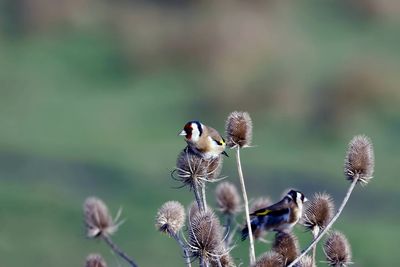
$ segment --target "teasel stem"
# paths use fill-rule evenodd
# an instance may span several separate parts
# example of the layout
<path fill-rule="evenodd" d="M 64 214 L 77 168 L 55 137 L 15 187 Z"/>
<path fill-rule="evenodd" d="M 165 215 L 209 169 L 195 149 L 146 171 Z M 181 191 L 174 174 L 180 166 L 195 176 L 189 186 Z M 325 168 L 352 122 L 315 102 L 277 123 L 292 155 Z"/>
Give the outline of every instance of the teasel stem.
<path fill-rule="evenodd" d="M 208 267 L 208 263 L 207 262 L 202 255 L 201 257 L 200 255 L 199 262 L 200 260 L 199 265 L 201 267 Z"/>
<path fill-rule="evenodd" d="M 255 256 L 254 243 L 251 225 L 249 213 L 249 205 L 245 186 L 242 169 L 241 165 L 240 154 L 240 148 L 238 145 L 236 148 L 236 156 L 238 172 L 242 191 L 244 203 L 246 218 L 247 225 L 248 229 L 249 239 L 250 244 L 249 251 L 250 265 L 254 264 L 256 260 Z"/>
<path fill-rule="evenodd" d="M 184 254 L 184 256 L 186 264 L 187 267 L 191 267 L 191 262 L 190 255 L 184 243 L 180 237 L 174 232 L 172 231 L 168 231 L 169 235 L 173 237 L 177 242 L 181 248 Z"/>
<path fill-rule="evenodd" d="M 316 243 L 313 247 L 312 252 L 312 264 L 315 265 L 316 263 Z M 320 231 L 320 229 L 317 225 L 313 230 L 312 233 L 314 241 L 318 235 Z"/>
<path fill-rule="evenodd" d="M 226 214 L 225 217 L 225 223 L 224 227 L 225 227 L 224 237 L 225 247 L 228 248 L 230 244 L 231 239 L 230 238 L 231 226 L 233 219 L 233 215 L 231 214 Z"/>
<path fill-rule="evenodd" d="M 359 174 L 356 174 L 340 206 L 337 212 L 326 227 L 319 234 L 305 250 L 289 265 L 286 267 L 293 267 L 296 263 L 300 261 L 300 259 L 304 256 L 317 244 L 328 231 L 338 218 L 346 205 L 350 197 L 350 196 L 354 189 L 359 179 Z"/>
<path fill-rule="evenodd" d="M 103 235 L 102 234 L 102 239 L 108 244 L 113 251 L 130 264 L 130 266 L 135 267 L 139 266 L 123 251 L 113 242 L 109 236 Z"/>
<path fill-rule="evenodd" d="M 195 197 L 197 204 L 198 204 L 199 210 L 204 211 L 205 211 L 205 207 L 204 205 L 202 196 L 201 196 L 199 191 L 199 187 L 196 181 L 195 181 L 193 185 L 193 189 Z"/>
<path fill-rule="evenodd" d="M 207 207 L 206 194 L 205 185 L 204 183 L 201 187 L 202 199 L 203 207 L 204 211 L 207 211 Z"/>

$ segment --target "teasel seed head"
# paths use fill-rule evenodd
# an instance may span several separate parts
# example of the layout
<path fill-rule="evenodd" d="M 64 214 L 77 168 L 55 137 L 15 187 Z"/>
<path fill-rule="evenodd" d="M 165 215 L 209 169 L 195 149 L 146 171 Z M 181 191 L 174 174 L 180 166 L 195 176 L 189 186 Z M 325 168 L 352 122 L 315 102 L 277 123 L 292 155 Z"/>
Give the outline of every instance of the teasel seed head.
<path fill-rule="evenodd" d="M 333 231 L 328 237 L 324 244 L 324 252 L 326 256 L 329 265 L 337 267 L 345 267 L 351 264 L 351 250 L 350 245 L 346 237 L 341 233 L 337 231 Z"/>
<path fill-rule="evenodd" d="M 345 159 L 345 163 L 344 172 L 348 180 L 352 181 L 357 178 L 360 183 L 364 185 L 368 183 L 372 178 L 374 170 L 374 155 L 373 146 L 370 140 L 367 136 L 363 135 L 357 135 L 350 141 Z"/>
<path fill-rule="evenodd" d="M 250 206 L 249 210 L 251 214 L 252 213 L 258 210 L 269 206 L 272 204 L 270 198 L 266 197 L 259 197 L 254 200 Z M 253 230 L 253 234 L 254 238 L 258 240 L 264 238 L 267 233 L 268 232 L 264 230 L 263 227 L 260 227 L 254 231 Z"/>
<path fill-rule="evenodd" d="M 184 207 L 177 201 L 169 201 L 164 203 L 158 211 L 156 217 L 156 222 L 155 227 L 161 232 L 166 233 L 170 235 L 172 234 L 176 235 L 182 228 L 185 222 L 185 214 Z"/>
<path fill-rule="evenodd" d="M 295 260 L 300 253 L 299 246 L 299 244 L 296 236 L 292 233 L 281 232 L 277 232 L 275 236 L 275 239 L 272 246 L 272 250 L 281 255 L 283 259 L 283 263 L 286 265 L 290 264 L 291 262 Z"/>
<path fill-rule="evenodd" d="M 232 148 L 237 147 L 247 147 L 251 145 L 252 137 L 252 121 L 248 112 L 233 111 L 228 117 L 226 122 L 226 126 L 227 146 Z"/>
<path fill-rule="evenodd" d="M 283 260 L 282 256 L 280 254 L 273 251 L 268 251 L 258 258 L 255 264 L 254 264 L 250 267 L 281 267 L 285 266 Z"/>
<path fill-rule="evenodd" d="M 302 224 L 309 230 L 314 232 L 325 228 L 332 218 L 334 211 L 334 205 L 331 197 L 326 193 L 315 193 L 313 199 L 305 203 L 305 206 L 302 218 Z"/>
<path fill-rule="evenodd" d="M 295 266 L 298 267 L 316 267 L 315 263 L 313 261 L 312 257 L 308 255 L 303 256 L 300 260 Z"/>
<path fill-rule="evenodd" d="M 106 263 L 100 254 L 89 254 L 86 259 L 86 262 L 85 267 L 107 267 L 107 265 Z"/>
<path fill-rule="evenodd" d="M 119 226 L 123 222 L 117 222 L 121 213 L 120 209 L 115 219 L 112 218 L 106 205 L 101 199 L 94 197 L 90 197 L 85 200 L 83 208 L 84 210 L 84 217 L 87 230 L 87 236 L 91 238 L 99 237 L 103 235 L 108 236 L 116 232 Z"/>
<path fill-rule="evenodd" d="M 191 254 L 193 256 L 196 258 L 202 258 L 209 262 L 212 262 L 224 255 L 227 254 L 227 250 L 224 248 L 222 234 L 222 228 L 218 219 L 210 208 L 206 211 L 198 211 L 194 214 L 189 215 L 190 220 L 189 223 L 189 232 L 188 247 Z"/>
<path fill-rule="evenodd" d="M 229 182 L 221 182 L 216 188 L 216 195 L 217 203 L 219 208 L 222 213 L 232 215 L 240 211 L 240 204 L 241 200 L 235 185 Z"/>
<path fill-rule="evenodd" d="M 174 179 L 183 183 L 183 186 L 189 186 L 190 189 L 194 189 L 197 186 L 203 186 L 205 182 L 212 182 L 216 180 L 220 174 L 222 166 L 223 161 L 222 156 L 217 157 L 209 159 L 205 159 L 195 153 L 188 147 L 184 148 L 178 156 L 176 165 L 176 169 L 173 171 L 172 176 Z"/>

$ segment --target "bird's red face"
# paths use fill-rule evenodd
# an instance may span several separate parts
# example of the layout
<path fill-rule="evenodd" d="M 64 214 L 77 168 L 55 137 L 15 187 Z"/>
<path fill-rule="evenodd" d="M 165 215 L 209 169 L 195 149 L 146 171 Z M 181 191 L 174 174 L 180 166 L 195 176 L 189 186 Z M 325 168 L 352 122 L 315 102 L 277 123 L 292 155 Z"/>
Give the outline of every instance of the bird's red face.
<path fill-rule="evenodd" d="M 201 136 L 203 129 L 202 131 L 202 126 L 200 122 L 196 121 L 191 121 L 187 123 L 186 123 L 183 129 L 179 134 L 179 135 L 184 136 L 186 140 L 191 141 L 196 141 Z"/>

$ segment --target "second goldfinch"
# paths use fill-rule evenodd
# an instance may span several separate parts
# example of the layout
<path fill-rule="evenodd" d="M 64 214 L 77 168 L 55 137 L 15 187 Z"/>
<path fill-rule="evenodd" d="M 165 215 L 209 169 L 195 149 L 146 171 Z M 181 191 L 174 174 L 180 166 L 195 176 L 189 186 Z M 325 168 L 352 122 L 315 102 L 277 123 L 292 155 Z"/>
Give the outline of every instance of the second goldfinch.
<path fill-rule="evenodd" d="M 183 130 L 178 135 L 184 136 L 187 143 L 189 147 L 193 152 L 206 159 L 216 158 L 221 154 L 228 155 L 225 151 L 226 145 L 225 141 L 218 132 L 218 131 L 211 127 L 207 126 L 203 124 L 198 121 L 190 121 L 185 124 Z"/>
<path fill-rule="evenodd" d="M 303 203 L 307 201 L 307 199 L 303 193 L 294 190 L 290 190 L 284 198 L 280 201 L 272 205 L 265 208 L 260 209 L 251 214 L 252 217 L 251 222 L 252 232 L 258 229 L 262 229 L 268 231 L 272 231 L 285 232 L 290 231 L 293 226 L 298 222 L 302 215 L 303 207 Z M 242 231 L 242 240 L 245 240 L 248 236 L 248 227 L 246 226 Z"/>

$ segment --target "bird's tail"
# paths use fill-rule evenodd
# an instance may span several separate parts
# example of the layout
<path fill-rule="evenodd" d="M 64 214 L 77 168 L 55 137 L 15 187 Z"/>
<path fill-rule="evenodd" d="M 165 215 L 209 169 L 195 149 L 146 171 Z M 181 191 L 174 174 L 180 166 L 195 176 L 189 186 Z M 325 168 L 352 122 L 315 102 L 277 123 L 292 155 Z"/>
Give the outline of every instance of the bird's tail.
<path fill-rule="evenodd" d="M 247 224 L 246 225 L 241 231 L 241 238 L 243 242 L 248 236 L 249 234 L 249 232 Z M 251 221 L 251 225 L 252 233 L 254 233 L 258 228 L 258 222 L 257 218 L 256 218 Z"/>

